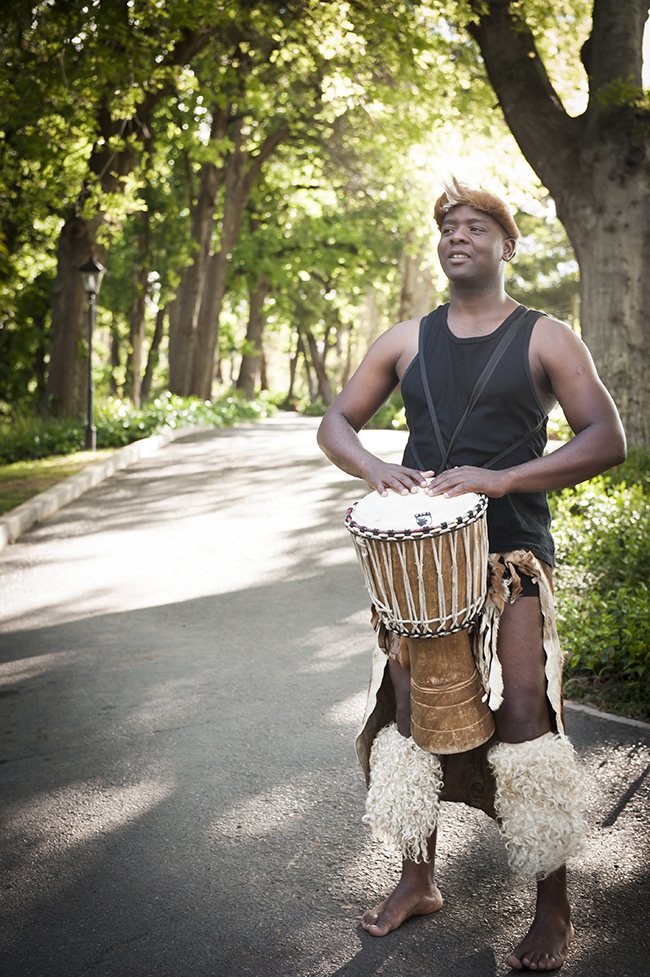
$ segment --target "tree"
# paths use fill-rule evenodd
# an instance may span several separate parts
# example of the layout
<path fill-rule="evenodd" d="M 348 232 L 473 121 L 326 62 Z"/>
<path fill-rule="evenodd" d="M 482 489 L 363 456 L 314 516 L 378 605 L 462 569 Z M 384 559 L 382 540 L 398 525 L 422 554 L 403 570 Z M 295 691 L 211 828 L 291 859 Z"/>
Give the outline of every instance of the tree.
<path fill-rule="evenodd" d="M 147 0 L 136 7 L 124 0 L 93 0 L 86 6 L 55 2 L 34 4 L 20 1 L 4 17 L 2 43 L 9 55 L 4 72 L 6 94 L 2 170 L 3 183 L 12 180 L 13 211 L 20 215 L 35 192 L 52 173 L 52 184 L 45 206 L 63 218 L 58 239 L 52 316 L 51 355 L 47 387 L 49 403 L 56 413 L 78 415 L 85 407 L 85 297 L 80 284 L 79 267 L 92 253 L 104 262 L 110 235 L 136 201 L 139 168 L 144 169 L 151 137 L 150 124 L 153 111 L 172 90 L 181 68 L 210 42 L 221 21 L 230 19 L 217 5 L 202 1 L 188 6 L 180 0 L 166 3 L 164 11 L 156 0 Z M 10 220 L 12 244 L 21 232 Z"/>
<path fill-rule="evenodd" d="M 233 126 L 233 150 L 228 155 L 225 171 L 225 190 L 221 234 L 218 248 L 211 257 L 205 289 L 202 298 L 197 325 L 196 340 L 193 347 L 192 380 L 191 388 L 186 391 L 204 399 L 211 398 L 216 353 L 218 345 L 221 306 L 226 292 L 226 280 L 229 257 L 239 237 L 246 203 L 255 182 L 258 178 L 265 162 L 281 141 L 287 137 L 289 129 L 283 125 L 274 126 L 254 152 L 244 147 L 242 119 L 235 119 Z"/>
<path fill-rule="evenodd" d="M 408 0 L 324 4 L 318 0 L 294 0 L 228 3 L 144 0 L 136 5 L 126 0 L 91 0 L 80 6 L 57 0 L 37 3 L 20 0 L 1 16 L 4 67 L 0 69 L 5 95 L 4 153 L 0 182 L 12 190 L 4 213 L 22 215 L 21 233 L 27 234 L 32 196 L 46 214 L 57 216 L 58 234 L 47 394 L 52 411 L 62 414 L 83 414 L 85 397 L 86 337 L 85 301 L 77 269 L 92 254 L 106 264 L 107 250 L 128 215 L 141 208 L 140 189 L 150 178 L 156 143 L 167 138 L 165 109 L 175 102 L 182 113 L 184 79 L 202 59 L 202 83 L 212 90 L 208 103 L 222 142 L 216 158 L 191 161 L 207 165 L 194 231 L 196 255 L 171 326 L 172 342 L 189 332 L 192 341 L 182 346 L 179 389 L 209 397 L 228 260 L 239 233 L 243 207 L 266 159 L 286 138 L 322 140 L 355 100 L 369 117 L 380 103 L 377 93 L 400 90 L 414 79 L 414 64 L 441 36 L 427 31 L 428 8 Z M 207 229 L 219 223 L 220 239 L 210 242 L 214 252 L 206 257 Z M 132 308 L 133 338 L 141 337 L 141 308 Z M 211 120 L 195 116 L 188 125 L 205 126 Z M 9 219 L 9 246 L 19 237 Z M 417 66 L 424 83 L 431 64 Z"/>
<path fill-rule="evenodd" d="M 539 309 L 577 328 L 579 323 L 579 272 L 574 253 L 562 224 L 550 216 L 534 216 L 527 212 L 517 211 L 515 215 L 521 234 L 517 247 L 516 260 L 508 265 L 508 287 L 519 300 L 531 308 Z"/>
<path fill-rule="evenodd" d="M 190 391 L 192 360 L 200 310 L 208 273 L 211 240 L 218 197 L 223 179 L 223 167 L 220 157 L 223 141 L 226 137 L 230 111 L 230 106 L 219 108 L 215 105 L 212 109 L 212 117 L 207 148 L 212 150 L 211 158 L 203 159 L 200 165 L 197 195 L 195 200 L 192 192 L 191 177 L 187 188 L 191 215 L 191 238 L 194 249 L 191 262 L 182 276 L 170 319 L 169 387 L 171 391 L 184 395 Z M 192 164 L 186 155 L 185 168 L 187 174 L 192 174 Z"/>
<path fill-rule="evenodd" d="M 559 219 L 563 222 L 579 262 L 581 287 L 581 328 L 602 376 L 617 403 L 631 445 L 650 449 L 650 327 L 646 313 L 650 305 L 650 278 L 646 269 L 650 250 L 650 100 L 642 88 L 642 51 L 643 31 L 650 6 L 649 0 L 594 0 L 589 34 L 579 54 L 588 80 L 588 104 L 581 114 L 571 117 L 553 84 L 542 53 L 544 24 L 554 8 L 517 0 L 469 0 L 469 31 L 478 44 L 504 117 L 525 157 L 554 198 Z M 567 10 L 563 3 L 559 16 L 568 35 L 575 30 L 576 13 L 582 5 L 576 2 Z"/>
<path fill-rule="evenodd" d="M 256 384 L 262 373 L 263 348 L 262 339 L 266 322 L 264 311 L 264 304 L 269 292 L 269 281 L 265 274 L 261 272 L 255 286 L 249 292 L 249 315 L 239 374 L 235 386 L 249 400 L 254 399 L 256 391 Z"/>
<path fill-rule="evenodd" d="M 108 266 L 101 302 L 103 324 L 110 322 L 128 394 L 137 400 L 145 336 L 154 336 L 154 357 L 166 366 L 163 322 L 169 321 L 169 382 L 174 391 L 209 397 L 218 349 L 244 333 L 234 323 L 251 298 L 255 307 L 247 353 L 263 343 L 264 310 L 304 362 L 312 392 L 327 399 L 353 367 L 366 342 L 362 309 L 372 309 L 373 330 L 398 318 L 400 260 L 405 257 L 401 312 L 415 315 L 437 285 L 423 259 L 431 249 L 430 202 L 448 168 L 450 134 L 471 130 L 473 147 L 494 135 L 493 94 L 469 36 L 451 23 L 459 9 L 472 16 L 472 1 L 426 4 L 403 0 L 339 0 L 325 5 L 319 0 L 213 2 L 98 0 L 72 6 L 62 0 L 18 0 L 0 15 L 0 79 L 5 97 L 0 112 L 0 215 L 8 253 L 0 256 L 9 273 L 0 293 L 2 351 L 36 373 L 27 390 L 41 391 L 44 375 L 53 411 L 84 414 L 87 314 L 77 268 L 93 253 Z M 39 275 L 51 278 L 57 270 L 51 314 L 37 309 L 29 343 L 16 316 L 20 296 Z M 243 211 L 270 172 L 274 202 L 251 210 L 265 241 L 243 270 L 239 242 L 247 233 Z M 260 356 L 243 365 L 247 391 L 254 383 Z M 221 307 L 228 311 L 228 336 L 219 341 Z M 520 0 L 538 19 L 542 16 L 532 0 Z M 262 304 L 262 274 L 270 292 Z M 43 357 L 50 340 L 49 372 Z M 279 240 L 268 230 L 275 221 Z"/>
<path fill-rule="evenodd" d="M 240 236 L 245 206 L 268 161 L 284 143 L 290 142 L 299 167 L 304 154 L 327 147 L 340 122 L 351 114 L 367 116 L 362 129 L 367 132 L 373 111 L 385 111 L 392 100 L 403 99 L 406 87 L 418 75 L 424 83 L 426 72 L 412 65 L 415 56 L 432 47 L 432 35 L 427 34 L 425 11 L 410 3 L 316 3 L 305 0 L 299 5 L 301 17 L 286 18 L 286 4 L 278 10 L 252 11 L 249 21 L 243 22 L 230 50 L 223 52 L 218 78 L 219 105 L 224 112 L 225 129 L 217 128 L 213 158 L 202 166 L 198 195 L 192 205 L 194 223 L 204 234 L 194 233 L 196 246 L 190 281 L 198 284 L 200 267 L 204 286 L 190 290 L 187 275 L 182 286 L 183 301 L 177 305 L 171 333 L 170 386 L 175 392 L 210 397 L 219 335 L 220 313 L 225 296 L 231 256 Z M 204 54 L 194 71 L 205 92 L 217 85 L 214 63 L 210 62 L 211 74 L 206 72 Z M 206 255 L 208 225 L 219 227 L 211 242 L 212 254 Z M 382 38 L 381 50 L 371 44 L 380 30 Z M 374 138 L 379 138 L 379 126 L 374 119 Z M 411 120 L 411 135 L 419 125 Z M 215 200 L 220 189 L 221 197 L 218 208 Z"/>
<path fill-rule="evenodd" d="M 95 109 L 95 137 L 88 161 L 88 177 L 73 209 L 64 222 L 57 250 L 57 273 L 52 318 L 51 366 L 48 381 L 48 395 L 55 412 L 63 414 L 78 414 L 84 402 L 83 388 L 80 381 L 81 363 L 77 351 L 85 330 L 83 314 L 85 303 L 78 284 L 78 269 L 85 256 L 95 253 L 105 261 L 108 239 L 100 240 L 100 231 L 109 219 L 112 197 L 124 195 L 127 180 L 139 163 L 142 146 L 149 152 L 151 114 L 173 83 L 169 68 L 182 66 L 211 41 L 211 28 L 201 23 L 175 29 L 167 41 L 167 51 L 162 60 L 163 70 L 152 72 L 145 67 L 151 53 L 151 22 L 136 26 L 130 19 L 128 5 L 104 3 L 95 23 L 88 25 L 89 33 L 93 28 L 101 41 L 94 54 L 102 64 L 111 66 L 99 75 L 106 79 Z M 141 47 L 132 43 L 137 27 L 141 28 Z M 125 78 L 131 78 L 131 90 L 121 93 Z"/>
<path fill-rule="evenodd" d="M 51 303 L 52 287 L 52 277 L 44 272 L 20 289 L 16 304 L 15 317 L 9 318 L 0 331 L 0 415 L 5 404 L 15 408 L 23 409 L 30 407 L 30 402 L 40 404 L 44 395 L 45 385 L 45 358 L 47 351 L 47 333 L 46 324 Z"/>

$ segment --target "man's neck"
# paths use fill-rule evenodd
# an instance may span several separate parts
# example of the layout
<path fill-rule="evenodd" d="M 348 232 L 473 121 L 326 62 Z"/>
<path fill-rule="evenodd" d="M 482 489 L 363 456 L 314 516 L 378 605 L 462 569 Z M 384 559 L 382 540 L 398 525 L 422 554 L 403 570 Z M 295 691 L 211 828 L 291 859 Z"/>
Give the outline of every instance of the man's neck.
<path fill-rule="evenodd" d="M 486 335 L 494 331 L 511 313 L 519 304 L 509 296 L 502 287 L 489 293 L 466 290 L 450 285 L 450 301 L 448 313 L 448 326 L 457 336 L 469 336 Z"/>

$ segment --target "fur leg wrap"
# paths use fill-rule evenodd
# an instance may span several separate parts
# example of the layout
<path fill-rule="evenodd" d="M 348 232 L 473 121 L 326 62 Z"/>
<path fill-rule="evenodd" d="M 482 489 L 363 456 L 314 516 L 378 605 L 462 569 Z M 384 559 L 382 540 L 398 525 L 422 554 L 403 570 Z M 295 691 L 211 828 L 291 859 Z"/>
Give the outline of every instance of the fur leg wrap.
<path fill-rule="evenodd" d="M 586 826 L 579 773 L 572 744 L 566 737 L 549 733 L 534 740 L 516 744 L 498 743 L 489 751 L 488 758 L 496 779 L 495 807 L 500 831 L 505 841 L 510 868 L 521 874 L 545 877 L 560 867 L 567 859 L 580 853 L 583 849 Z"/>
<path fill-rule="evenodd" d="M 429 861 L 427 841 L 437 826 L 442 780 L 442 768 L 438 756 L 423 750 L 416 745 L 412 737 L 406 738 L 400 734 L 396 725 L 392 723 L 381 730 L 375 738 L 370 755 L 370 787 L 367 795 L 366 812 L 363 819 L 378 838 L 392 842 L 401 850 L 402 857 L 418 862 Z"/>

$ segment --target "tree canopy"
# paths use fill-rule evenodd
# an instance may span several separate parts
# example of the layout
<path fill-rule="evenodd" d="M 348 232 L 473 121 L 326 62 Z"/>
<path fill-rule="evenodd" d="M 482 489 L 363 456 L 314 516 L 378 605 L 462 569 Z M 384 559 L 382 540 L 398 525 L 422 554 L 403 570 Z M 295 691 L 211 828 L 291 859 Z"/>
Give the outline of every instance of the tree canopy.
<path fill-rule="evenodd" d="M 433 199 L 451 172 L 504 193 L 520 211 L 524 238 L 510 284 L 518 298 L 579 323 L 638 443 L 648 443 L 650 434 L 636 416 L 647 401 L 648 371 L 635 361 L 647 346 L 639 262 L 625 245 L 626 236 L 644 254 L 643 221 L 648 194 L 647 107 L 641 84 L 641 36 L 649 3 L 569 0 L 550 6 L 534 0 L 440 0 L 428 3 L 299 0 L 186 4 L 183 0 L 91 0 L 84 4 L 18 1 L 0 15 L 3 102 L 0 112 L 0 218 L 5 248 L 0 251 L 0 405 L 36 404 L 52 413 L 79 415 L 85 408 L 87 356 L 86 302 L 77 270 L 92 254 L 108 266 L 100 303 L 101 382 L 137 401 L 153 386 L 208 399 L 224 373 L 219 362 L 238 358 L 237 386 L 250 397 L 281 356 L 289 392 L 329 401 L 374 336 L 404 312 L 422 313 L 445 292 L 431 259 Z M 571 239 L 553 221 L 553 201 Z M 639 282 L 624 296 L 623 281 Z"/>

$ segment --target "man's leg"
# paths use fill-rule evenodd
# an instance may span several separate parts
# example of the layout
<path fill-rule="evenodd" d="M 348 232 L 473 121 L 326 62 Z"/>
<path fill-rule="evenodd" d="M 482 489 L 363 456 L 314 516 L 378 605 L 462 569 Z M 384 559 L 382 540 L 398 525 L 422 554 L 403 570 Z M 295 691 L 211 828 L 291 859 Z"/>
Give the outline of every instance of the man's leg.
<path fill-rule="evenodd" d="M 361 926 L 373 936 L 383 936 L 400 926 L 404 921 L 412 916 L 432 913 L 441 908 L 443 902 L 441 894 L 434 881 L 436 834 L 434 829 L 426 843 L 428 861 L 403 858 L 401 877 L 396 887 L 388 898 L 362 916 Z M 391 658 L 389 665 L 396 701 L 396 723 L 401 737 L 410 737 L 410 671 Z"/>
<path fill-rule="evenodd" d="M 520 598 L 505 607 L 500 623 L 498 649 L 504 680 L 504 701 L 495 716 L 498 739 L 505 744 L 525 744 L 551 732 L 551 724 L 546 690 L 545 657 L 542 641 L 543 624 L 539 600 L 530 596 Z M 507 959 L 507 964 L 516 969 L 526 968 L 539 971 L 550 970 L 561 966 L 566 958 L 573 933 L 566 884 L 566 867 L 562 865 L 537 883 L 537 900 L 535 916 L 529 931 Z"/>

